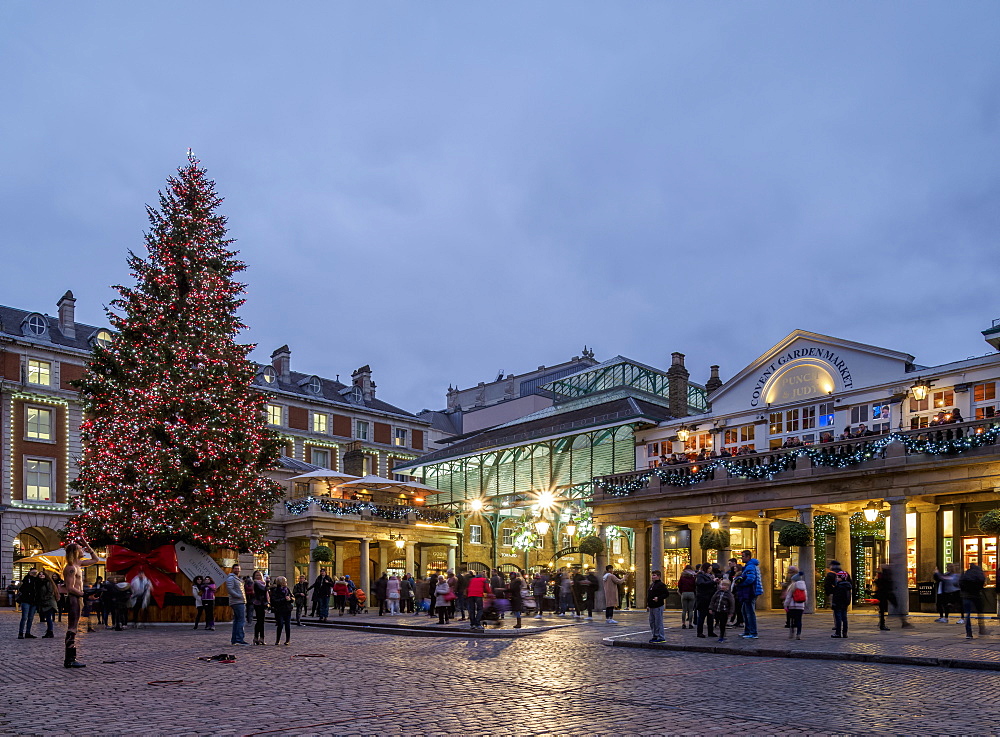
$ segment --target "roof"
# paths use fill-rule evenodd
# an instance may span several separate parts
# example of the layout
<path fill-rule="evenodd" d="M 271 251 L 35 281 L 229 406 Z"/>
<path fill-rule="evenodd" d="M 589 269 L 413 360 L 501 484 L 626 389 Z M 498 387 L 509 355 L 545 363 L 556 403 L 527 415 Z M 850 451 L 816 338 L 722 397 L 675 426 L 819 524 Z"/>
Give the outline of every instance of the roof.
<path fill-rule="evenodd" d="M 93 338 L 99 330 L 110 330 L 105 326 L 94 326 L 75 322 L 75 337 L 65 336 L 59 329 L 59 318 L 34 311 L 28 311 L 0 305 L 0 332 L 18 339 L 29 340 L 42 345 L 49 344 L 87 352 L 91 351 Z M 47 325 L 47 334 L 40 336 L 24 330 L 22 326 L 27 318 L 32 315 L 40 315 Z"/>
<path fill-rule="evenodd" d="M 308 374 L 291 371 L 287 382 L 277 373 L 273 383 L 264 383 L 258 380 L 257 384 L 267 390 L 275 390 L 287 393 L 300 395 L 305 399 L 320 399 L 342 405 L 346 408 L 365 409 L 404 416 L 420 421 L 415 414 L 376 398 L 355 402 L 347 398 L 343 392 L 352 387 L 339 381 Z M 320 388 L 319 393 L 311 391 L 310 383 L 313 378 L 318 379 Z M 270 365 L 257 363 L 258 371 Z"/>
<path fill-rule="evenodd" d="M 399 464 L 396 468 L 418 467 L 495 448 L 530 442 L 543 438 L 579 432 L 588 428 L 606 425 L 623 425 L 631 421 L 640 420 L 657 423 L 674 418 L 664 406 L 632 397 L 620 396 L 554 415 L 543 410 L 523 418 L 515 424 L 502 425 L 488 429 L 440 450 L 431 452 L 405 464 Z"/>
<path fill-rule="evenodd" d="M 295 471 L 303 473 L 321 469 L 322 467 L 282 455 L 279 459 L 279 463 L 282 468 L 286 470 Z"/>

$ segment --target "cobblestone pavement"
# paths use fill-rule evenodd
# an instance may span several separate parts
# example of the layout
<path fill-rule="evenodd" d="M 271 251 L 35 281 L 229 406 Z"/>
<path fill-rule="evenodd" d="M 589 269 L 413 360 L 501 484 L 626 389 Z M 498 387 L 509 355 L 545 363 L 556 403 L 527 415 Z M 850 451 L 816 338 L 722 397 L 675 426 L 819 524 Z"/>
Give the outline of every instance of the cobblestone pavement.
<path fill-rule="evenodd" d="M 55 639 L 16 640 L 16 614 L 0 612 L 0 653 L 6 666 L 0 674 L 0 734 L 148 735 L 385 734 L 990 734 L 1000 721 L 1000 681 L 995 673 L 887 665 L 608 648 L 601 641 L 611 630 L 640 630 L 639 615 L 630 615 L 619 628 L 596 623 L 557 629 L 515 639 L 419 638 L 307 627 L 293 628 L 291 647 L 232 647 L 226 626 L 213 633 L 176 626 L 82 635 L 80 649 L 86 670 L 71 671 L 61 668 L 61 627 Z M 234 664 L 200 662 L 198 657 L 232 652 L 237 656 Z M 65 707 L 64 690 L 82 690 L 74 708 Z"/>

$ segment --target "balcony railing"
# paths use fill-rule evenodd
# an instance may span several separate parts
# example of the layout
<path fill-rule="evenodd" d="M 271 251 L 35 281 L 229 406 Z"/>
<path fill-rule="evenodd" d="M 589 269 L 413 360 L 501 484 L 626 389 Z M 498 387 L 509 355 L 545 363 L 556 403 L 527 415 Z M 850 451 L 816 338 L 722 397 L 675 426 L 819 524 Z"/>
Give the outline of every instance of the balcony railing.
<path fill-rule="evenodd" d="M 980 447 L 997 445 L 1000 440 L 1000 421 L 996 418 L 903 431 L 814 445 L 774 450 L 743 456 L 708 459 L 704 461 L 672 465 L 595 478 L 595 500 L 634 495 L 645 489 L 666 487 L 683 488 L 719 479 L 731 483 L 768 479 L 795 469 L 800 463 L 811 467 L 846 468 L 887 457 L 891 445 L 898 442 L 901 456 L 932 455 L 958 455 Z"/>
<path fill-rule="evenodd" d="M 443 510 L 397 505 L 376 504 L 369 501 L 345 500 L 324 497 L 308 496 L 300 499 L 288 500 L 284 502 L 286 512 L 291 515 L 303 515 L 315 510 L 336 516 L 370 517 L 394 521 L 405 521 L 411 519 L 427 522 L 446 522 L 449 516 L 448 512 Z"/>

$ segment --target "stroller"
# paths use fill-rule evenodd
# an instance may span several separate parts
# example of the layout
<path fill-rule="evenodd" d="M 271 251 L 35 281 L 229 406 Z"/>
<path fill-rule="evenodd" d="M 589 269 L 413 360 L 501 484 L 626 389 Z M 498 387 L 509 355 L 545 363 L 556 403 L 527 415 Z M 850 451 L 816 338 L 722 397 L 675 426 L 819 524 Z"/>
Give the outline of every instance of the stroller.
<path fill-rule="evenodd" d="M 499 599 L 491 597 L 484 604 L 482 619 L 484 626 L 491 626 L 495 628 L 502 627 L 501 615 L 509 609 L 509 601 L 505 599 Z"/>
<path fill-rule="evenodd" d="M 362 589 L 358 588 L 348 595 L 348 601 L 350 608 L 352 614 L 367 614 L 368 612 L 366 605 L 367 597 L 365 593 Z"/>

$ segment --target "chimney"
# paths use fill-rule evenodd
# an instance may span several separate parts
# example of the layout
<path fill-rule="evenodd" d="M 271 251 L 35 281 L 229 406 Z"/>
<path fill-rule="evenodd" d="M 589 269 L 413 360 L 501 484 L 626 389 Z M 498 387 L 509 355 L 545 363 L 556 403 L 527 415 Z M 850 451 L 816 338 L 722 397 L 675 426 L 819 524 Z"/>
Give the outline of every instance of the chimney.
<path fill-rule="evenodd" d="M 705 386 L 708 393 L 710 393 L 721 387 L 723 383 L 719 376 L 719 366 L 717 365 L 710 366 L 711 375 Z"/>
<path fill-rule="evenodd" d="M 68 290 L 57 303 L 58 313 L 58 327 L 63 336 L 68 338 L 75 339 L 76 335 L 75 328 L 75 299 L 71 291 Z"/>
<path fill-rule="evenodd" d="M 683 417 L 689 415 L 687 398 L 689 373 L 684 364 L 684 354 L 677 352 L 672 352 L 672 364 L 667 371 L 669 397 L 668 399 L 670 412 L 675 417 Z"/>
<path fill-rule="evenodd" d="M 290 379 L 290 347 L 286 344 L 274 351 L 271 355 L 271 364 L 279 376 L 281 380 L 287 383 Z"/>
<path fill-rule="evenodd" d="M 374 399 L 376 386 L 372 380 L 372 371 L 369 365 L 365 365 L 352 373 L 352 382 L 353 386 L 360 388 L 365 402 Z"/>

